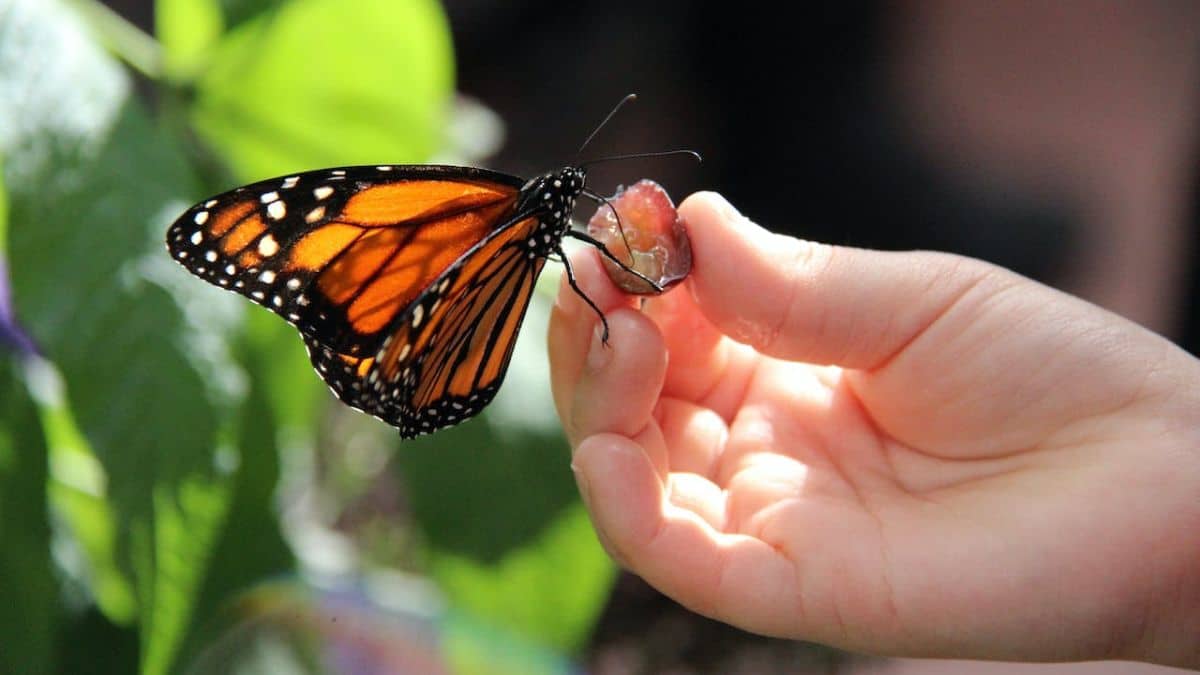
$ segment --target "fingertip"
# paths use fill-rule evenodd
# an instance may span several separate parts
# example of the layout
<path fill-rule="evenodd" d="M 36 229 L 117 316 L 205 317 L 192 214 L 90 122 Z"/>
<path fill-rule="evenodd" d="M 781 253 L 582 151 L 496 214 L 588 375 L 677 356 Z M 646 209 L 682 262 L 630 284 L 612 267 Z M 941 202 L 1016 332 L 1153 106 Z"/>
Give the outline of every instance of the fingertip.
<path fill-rule="evenodd" d="M 700 191 L 688 196 L 679 206 L 677 210 L 686 222 L 711 224 L 715 220 L 725 221 L 744 218 L 739 211 L 720 193 L 712 191 Z"/>
<path fill-rule="evenodd" d="M 572 460 L 572 467 L 600 538 L 613 556 L 623 563 L 632 560 L 640 549 L 652 538 L 662 517 L 663 483 L 651 460 L 644 450 L 631 439 L 617 434 L 603 433 L 588 437 L 579 443 Z"/>
<path fill-rule="evenodd" d="M 779 322 L 780 301 L 798 259 L 797 248 L 808 244 L 792 238 L 776 235 L 746 218 L 721 195 L 713 192 L 701 192 L 687 198 L 678 210 L 686 224 L 693 255 L 693 268 L 689 280 L 689 287 L 697 307 L 717 328 L 737 341 L 759 348 L 769 341 Z"/>
<path fill-rule="evenodd" d="M 694 266 L 688 284 L 697 308 L 721 333 L 766 355 L 778 358 L 870 370 L 892 358 L 921 333 L 984 274 L 978 262 L 925 252 L 885 252 L 829 245 L 770 232 L 748 220 L 716 193 L 697 193 L 679 207 L 687 221 Z"/>
<path fill-rule="evenodd" d="M 654 322 L 639 312 L 626 308 L 618 308 L 608 314 L 610 333 L 608 343 L 604 344 L 596 332 L 589 336 L 588 352 L 579 374 L 570 413 L 572 424 L 568 435 L 579 438 L 607 432 L 630 436 L 636 436 L 651 422 L 655 405 L 661 392 L 667 365 L 667 356 L 663 336 Z"/>
<path fill-rule="evenodd" d="M 552 390 L 559 415 L 568 430 L 573 426 L 570 415 L 575 388 L 585 363 L 589 343 L 600 324 L 599 316 L 569 283 L 568 274 L 564 272 L 551 314 L 547 336 Z M 606 275 L 595 250 L 581 249 L 570 253 L 567 263 L 581 291 L 606 315 L 616 309 L 630 304 L 630 299 L 619 291 Z"/>
<path fill-rule="evenodd" d="M 710 267 L 716 270 L 721 259 L 720 253 L 723 247 L 734 246 L 743 248 L 747 242 L 768 248 L 775 235 L 746 217 L 720 193 L 707 191 L 694 193 L 684 200 L 678 208 L 681 219 L 685 222 L 695 258 L 695 249 L 698 243 L 711 261 Z"/>

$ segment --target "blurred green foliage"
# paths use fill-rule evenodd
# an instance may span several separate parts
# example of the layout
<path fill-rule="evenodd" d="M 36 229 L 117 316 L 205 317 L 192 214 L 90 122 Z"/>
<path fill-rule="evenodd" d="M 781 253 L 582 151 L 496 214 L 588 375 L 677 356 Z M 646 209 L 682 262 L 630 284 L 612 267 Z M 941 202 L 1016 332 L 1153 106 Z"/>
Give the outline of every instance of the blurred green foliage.
<path fill-rule="evenodd" d="M 523 387 L 521 405 L 504 405 L 459 428 L 403 446 L 374 420 L 340 409 L 312 371 L 295 332 L 270 314 L 189 276 L 166 257 L 161 240 L 166 227 L 189 203 L 254 179 L 324 166 L 420 162 L 445 149 L 445 128 L 454 106 L 452 49 L 446 20 L 434 0 L 289 0 L 157 0 L 155 37 L 139 33 L 93 2 L 0 0 L 0 156 L 4 156 L 0 232 L 15 313 L 41 354 L 6 348 L 0 360 L 0 538 L 0 672 L 182 672 L 212 657 L 247 618 L 238 599 L 270 579 L 310 584 L 313 553 L 295 545 L 314 524 L 332 530 L 359 551 L 336 570 L 343 578 L 385 568 L 415 571 L 436 580 L 448 605 L 441 648 L 448 668 L 478 673 L 496 652 L 495 641 L 471 638 L 483 633 L 569 653 L 584 646 L 614 577 L 575 495 L 565 443 L 553 422 L 513 414 L 532 400 L 549 411 L 540 334 L 523 340 L 506 388 Z M 383 530 L 345 526 L 348 502 L 390 479 L 402 501 Z M 331 491 L 320 480 L 356 454 L 341 446 L 361 437 L 388 457 L 357 484 Z M 307 467 L 305 495 L 319 494 L 322 511 L 307 520 L 280 506 L 289 467 Z M 299 664 L 322 664 L 322 632 L 307 633 Z M 401 530 L 410 547 L 379 545 L 368 537 Z M 338 435 L 348 415 L 363 433 Z M 499 658 L 495 672 L 522 671 Z"/>

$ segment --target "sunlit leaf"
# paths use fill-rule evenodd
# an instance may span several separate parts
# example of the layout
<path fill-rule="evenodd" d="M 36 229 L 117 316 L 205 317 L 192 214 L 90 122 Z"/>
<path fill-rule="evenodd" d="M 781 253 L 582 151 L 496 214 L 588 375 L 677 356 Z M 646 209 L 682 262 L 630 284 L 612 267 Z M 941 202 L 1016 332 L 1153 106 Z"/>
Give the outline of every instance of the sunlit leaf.
<path fill-rule="evenodd" d="M 438 146 L 452 91 L 452 60 L 448 29 L 439 5 L 432 0 L 364 0 L 350 4 L 335 0 L 293 0 L 261 13 L 227 32 L 211 55 L 207 71 L 198 80 L 193 119 L 200 132 L 246 181 L 294 171 L 342 164 L 418 162 L 429 156 Z"/>
<path fill-rule="evenodd" d="M 315 372 L 296 330 L 272 313 L 255 309 L 248 310 L 245 324 L 247 360 L 255 370 L 255 379 L 262 382 L 264 400 L 270 407 L 278 425 L 284 432 L 311 438 L 320 408 L 331 403 L 331 394 Z"/>
<path fill-rule="evenodd" d="M 484 563 L 460 555 L 438 552 L 433 553 L 430 565 L 433 575 L 458 610 L 496 626 L 502 626 L 525 639 L 567 653 L 576 651 L 584 645 L 606 600 L 615 575 L 614 566 L 599 545 L 585 510 L 578 504 L 566 510 L 535 540 L 492 563 Z"/>
<path fill-rule="evenodd" d="M 168 77 L 177 80 L 188 80 L 204 67 L 210 50 L 223 31 L 223 17 L 218 0 L 156 0 L 154 12 L 155 18 L 155 32 L 162 49 L 164 69 Z"/>
<path fill-rule="evenodd" d="M 29 360 L 25 369 L 27 384 L 37 393 L 39 413 L 49 452 L 51 470 L 47 487 L 50 502 L 60 524 L 59 535 L 80 551 L 87 563 L 85 570 L 68 568 L 67 572 L 84 577 L 80 580 L 88 585 L 96 603 L 110 621 L 122 625 L 132 624 L 137 618 L 137 602 L 130 577 L 119 561 L 118 527 L 113 508 L 107 497 L 107 475 L 75 422 L 63 395 L 61 377 L 53 365 L 40 359 Z"/>

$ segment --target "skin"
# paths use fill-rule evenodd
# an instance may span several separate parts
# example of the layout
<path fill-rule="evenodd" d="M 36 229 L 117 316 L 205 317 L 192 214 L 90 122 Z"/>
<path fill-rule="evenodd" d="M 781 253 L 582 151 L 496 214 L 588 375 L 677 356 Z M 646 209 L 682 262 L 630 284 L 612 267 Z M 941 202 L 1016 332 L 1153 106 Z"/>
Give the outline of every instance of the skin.
<path fill-rule="evenodd" d="M 576 479 L 602 543 L 617 561 L 692 610 L 756 633 L 814 641 L 874 654 L 1039 661 L 1129 659 L 1200 668 L 1200 390 L 1200 362 L 1166 340 L 1096 306 L 977 260 L 932 252 L 881 252 L 829 246 L 772 234 L 747 220 L 717 194 L 699 192 L 679 206 L 691 236 L 695 268 L 685 285 L 643 303 L 617 291 L 591 249 L 571 258 L 580 285 L 606 314 L 612 330 L 608 345 L 600 343 L 597 316 L 564 284 L 551 317 L 549 340 L 554 398 L 572 446 Z"/>

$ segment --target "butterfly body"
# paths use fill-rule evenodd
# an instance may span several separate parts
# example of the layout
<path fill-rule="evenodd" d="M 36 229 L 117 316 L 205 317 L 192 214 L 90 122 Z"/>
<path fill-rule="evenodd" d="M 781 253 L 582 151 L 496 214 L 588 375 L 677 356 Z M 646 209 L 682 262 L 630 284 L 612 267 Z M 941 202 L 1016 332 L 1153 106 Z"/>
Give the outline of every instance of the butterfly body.
<path fill-rule="evenodd" d="M 561 252 L 577 197 L 583 192 L 587 173 L 580 167 L 566 167 L 525 181 L 510 175 L 470 167 L 390 165 L 318 170 L 262 181 L 211 198 L 187 210 L 167 231 L 167 249 L 175 260 L 206 281 L 241 294 L 282 316 L 300 331 L 315 369 L 342 401 L 396 426 L 406 439 L 457 423 L 478 413 L 493 398 L 502 381 L 537 277 L 549 255 Z"/>

